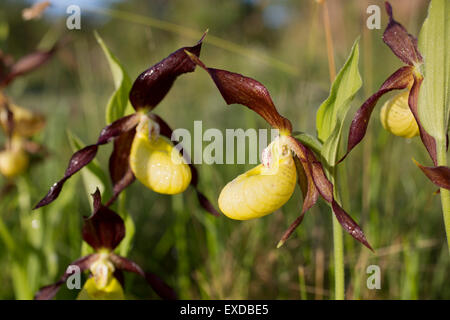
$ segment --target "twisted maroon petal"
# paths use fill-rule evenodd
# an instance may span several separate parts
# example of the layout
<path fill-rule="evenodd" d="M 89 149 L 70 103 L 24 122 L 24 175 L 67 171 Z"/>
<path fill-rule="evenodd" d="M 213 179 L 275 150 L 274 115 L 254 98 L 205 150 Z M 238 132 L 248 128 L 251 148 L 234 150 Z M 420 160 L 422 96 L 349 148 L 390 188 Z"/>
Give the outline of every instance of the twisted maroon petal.
<path fill-rule="evenodd" d="M 119 119 L 104 128 L 101 132 L 96 144 L 87 146 L 73 154 L 69 162 L 69 164 L 62 179 L 57 182 L 52 186 L 47 194 L 33 209 L 36 209 L 49 204 L 55 200 L 59 196 L 64 184 L 72 175 L 76 173 L 89 163 L 95 158 L 99 146 L 107 143 L 125 133 L 135 128 L 139 120 L 139 114 L 133 114 Z"/>

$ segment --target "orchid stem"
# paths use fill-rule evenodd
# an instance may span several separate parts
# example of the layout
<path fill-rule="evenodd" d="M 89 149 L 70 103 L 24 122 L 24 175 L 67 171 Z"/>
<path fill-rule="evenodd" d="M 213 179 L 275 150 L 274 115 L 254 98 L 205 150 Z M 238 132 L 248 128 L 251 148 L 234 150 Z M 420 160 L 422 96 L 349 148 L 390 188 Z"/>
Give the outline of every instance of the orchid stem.
<path fill-rule="evenodd" d="M 344 255 L 343 230 L 339 222 L 336 217 L 332 210 L 333 237 L 334 251 L 334 267 L 335 289 L 335 300 L 345 300 L 345 282 L 344 259 Z M 339 194 L 336 187 L 337 183 L 337 171 L 335 166 L 330 171 L 331 179 L 334 186 L 334 196 L 337 202 L 341 202 Z"/>
<path fill-rule="evenodd" d="M 450 252 L 450 190 L 444 189 L 446 188 L 441 188 L 440 191 L 442 207 L 445 227 L 449 252 Z M 437 158 L 439 166 L 447 166 L 447 160 L 446 143 L 445 141 L 442 143 L 438 143 Z"/>
<path fill-rule="evenodd" d="M 334 257 L 334 262 L 335 292 L 335 300 L 344 300 L 345 296 L 345 284 L 344 261 L 344 254 L 343 233 L 342 229 L 333 212 L 332 211 L 333 229 Z M 330 81 L 332 84 L 336 76 L 336 70 L 334 56 L 334 49 L 328 8 L 326 0 L 319 1 L 322 6 L 323 12 L 323 21 L 325 32 L 327 51 Z M 336 170 L 334 166 L 330 171 L 331 178 L 335 187 L 334 190 L 336 200 L 339 201 L 339 195 L 336 186 Z"/>
<path fill-rule="evenodd" d="M 344 288 L 345 288 L 344 258 L 343 230 L 337 219 L 333 213 L 333 231 L 334 253 L 334 266 L 335 270 L 334 274 L 335 278 L 335 300 L 344 300 L 345 296 Z"/>

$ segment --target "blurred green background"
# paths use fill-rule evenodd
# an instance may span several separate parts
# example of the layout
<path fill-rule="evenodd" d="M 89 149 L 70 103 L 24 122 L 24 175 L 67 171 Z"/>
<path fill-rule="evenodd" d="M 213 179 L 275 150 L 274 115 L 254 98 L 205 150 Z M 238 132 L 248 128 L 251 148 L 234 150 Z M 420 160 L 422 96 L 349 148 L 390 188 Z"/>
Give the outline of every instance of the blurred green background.
<path fill-rule="evenodd" d="M 17 58 L 38 47 L 46 47 L 60 35 L 69 34 L 71 40 L 50 63 L 28 76 L 19 79 L 5 91 L 16 104 L 41 112 L 47 116 L 47 127 L 35 139 L 50 149 L 50 155 L 16 180 L 18 187 L 0 200 L 0 219 L 12 238 L 0 241 L 0 299 L 31 298 L 39 287 L 56 281 L 70 262 L 81 256 L 81 217 L 90 214 L 90 199 L 79 174 L 69 181 L 57 201 L 40 211 L 31 211 L 32 207 L 62 175 L 72 152 L 67 135 L 68 129 L 86 143 L 94 142 L 105 123 L 105 107 L 114 88 L 112 77 L 105 57 L 93 34 L 96 29 L 113 53 L 118 57 L 132 79 L 179 47 L 193 45 L 205 29 L 210 28 L 200 56 L 207 65 L 238 72 L 257 79 L 267 87 L 280 113 L 292 121 L 294 129 L 315 134 L 315 112 L 328 95 L 330 85 L 321 6 L 314 0 L 257 0 L 143 1 L 53 1 L 53 7 L 39 20 L 23 21 L 21 13 L 31 2 L 3 0 L 0 5 L 0 49 Z M 134 219 L 136 231 L 129 257 L 173 286 L 181 298 L 198 299 L 333 299 L 332 225 L 330 209 L 322 201 L 307 213 L 303 223 L 280 250 L 275 247 L 284 231 L 300 213 L 302 199 L 299 189 L 282 209 L 262 219 L 242 222 L 212 217 L 201 209 L 191 188 L 181 195 L 169 196 L 155 194 L 136 181 L 128 190 L 125 207 Z M 439 198 L 434 194 L 435 188 L 415 166 L 411 158 L 427 164 L 428 159 L 419 137 L 408 140 L 390 135 L 379 123 L 379 106 L 375 112 L 365 140 L 346 160 L 339 183 L 344 207 L 363 228 L 376 253 L 372 253 L 345 234 L 346 297 L 350 299 L 450 299 L 450 264 Z M 329 7 L 337 70 L 342 66 L 355 39 L 360 36 L 360 70 L 364 83 L 353 104 L 349 117 L 353 115 L 357 108 L 401 64 L 380 39 L 387 20 L 382 1 L 329 0 Z M 241 106 L 227 106 L 205 72 L 199 71 L 180 77 L 169 94 L 155 111 L 174 127 L 192 129 L 194 120 L 203 120 L 203 128 L 269 128 L 257 114 Z M 200 187 L 216 205 L 221 188 L 251 165 L 204 165 L 199 166 Z M 418 34 L 428 6 L 427 0 L 402 1 L 392 0 L 395 16 L 413 34 Z M 125 291 L 130 299 L 158 298 L 138 276 L 126 274 Z M 65 24 L 67 4 L 81 5 L 81 30 L 67 31 Z M 382 10 L 382 29 L 368 30 L 366 24 L 368 4 L 378 4 Z M 381 290 L 368 290 L 366 268 L 373 264 L 381 267 Z M 102 146 L 97 157 L 106 173 L 111 146 Z M 74 298 L 77 292 L 62 288 L 57 298 Z"/>

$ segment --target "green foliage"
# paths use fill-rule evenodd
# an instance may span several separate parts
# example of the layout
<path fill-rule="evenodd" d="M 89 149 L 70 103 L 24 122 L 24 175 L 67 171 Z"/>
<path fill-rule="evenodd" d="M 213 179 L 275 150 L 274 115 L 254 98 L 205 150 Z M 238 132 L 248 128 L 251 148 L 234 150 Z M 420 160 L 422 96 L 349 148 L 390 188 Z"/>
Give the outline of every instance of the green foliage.
<path fill-rule="evenodd" d="M 428 15 L 422 27 L 419 37 L 419 50 L 423 56 L 425 62 L 423 66 L 424 81 L 420 90 L 418 110 L 421 123 L 426 131 L 441 143 L 445 144 L 450 108 L 450 21 L 449 17 L 450 9 L 450 3 L 446 0 L 432 0 L 429 6 Z"/>
<path fill-rule="evenodd" d="M 114 82 L 115 90 L 110 98 L 106 108 L 106 121 L 108 124 L 126 115 L 133 113 L 134 111 L 129 100 L 129 93 L 132 84 L 130 79 L 124 68 L 122 66 L 119 61 L 112 53 L 106 45 L 98 33 L 94 31 L 94 34 L 104 53 L 108 61 L 110 69 L 111 70 Z"/>
<path fill-rule="evenodd" d="M 337 75 L 332 85 L 329 97 L 321 105 L 317 113 L 316 121 L 318 138 L 323 142 L 323 146 L 321 153 L 330 166 L 334 166 L 336 162 L 338 148 L 342 131 L 343 124 L 347 113 L 350 108 L 352 100 L 362 84 L 361 77 L 358 70 L 359 54 L 359 38 L 354 43 L 347 61 Z"/>

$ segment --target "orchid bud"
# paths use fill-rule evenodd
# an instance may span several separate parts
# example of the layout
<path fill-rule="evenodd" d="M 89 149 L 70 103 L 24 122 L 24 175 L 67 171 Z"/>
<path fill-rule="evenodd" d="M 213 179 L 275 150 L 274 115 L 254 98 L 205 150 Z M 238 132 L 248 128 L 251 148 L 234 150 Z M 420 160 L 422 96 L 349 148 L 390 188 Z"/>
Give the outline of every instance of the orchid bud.
<path fill-rule="evenodd" d="M 136 134 L 131 147 L 130 158 L 130 165 L 133 172 L 136 177 L 140 182 L 153 191 L 164 194 L 177 194 L 183 192 L 189 185 L 191 181 L 191 171 L 185 160 L 176 148 L 175 149 L 171 141 L 164 137 L 159 135 L 154 123 L 147 116 L 143 116 L 141 121 L 136 130 Z"/>
<path fill-rule="evenodd" d="M 23 173 L 27 169 L 29 162 L 29 158 L 28 154 L 24 151 L 20 145 L 16 145 L 15 139 L 13 139 L 11 147 L 0 152 L 0 173 L 7 178 L 13 178 Z"/>
<path fill-rule="evenodd" d="M 45 119 L 42 115 L 23 108 L 13 104 L 9 104 L 9 108 L 14 116 L 14 133 L 22 137 L 30 137 L 42 130 L 45 125 Z M 8 125 L 8 116 L 7 111 L 4 107 L 0 112 L 0 123 L 4 130 L 7 131 Z M 0 99 L 1 102 L 1 96 Z"/>
<path fill-rule="evenodd" d="M 381 122 L 384 128 L 388 131 L 397 136 L 408 138 L 411 138 L 419 134 L 419 128 L 413 114 L 410 109 L 408 103 L 409 91 L 405 91 L 395 96 L 384 104 L 381 110 Z"/>
<path fill-rule="evenodd" d="M 294 192 L 297 179 L 296 167 L 291 152 L 283 142 L 284 136 L 272 142 L 263 152 L 262 163 L 256 167 L 239 176 L 225 186 L 219 197 L 219 206 L 222 212 L 231 219 L 242 220 L 247 220 L 264 216 L 274 212 L 286 203 Z"/>

